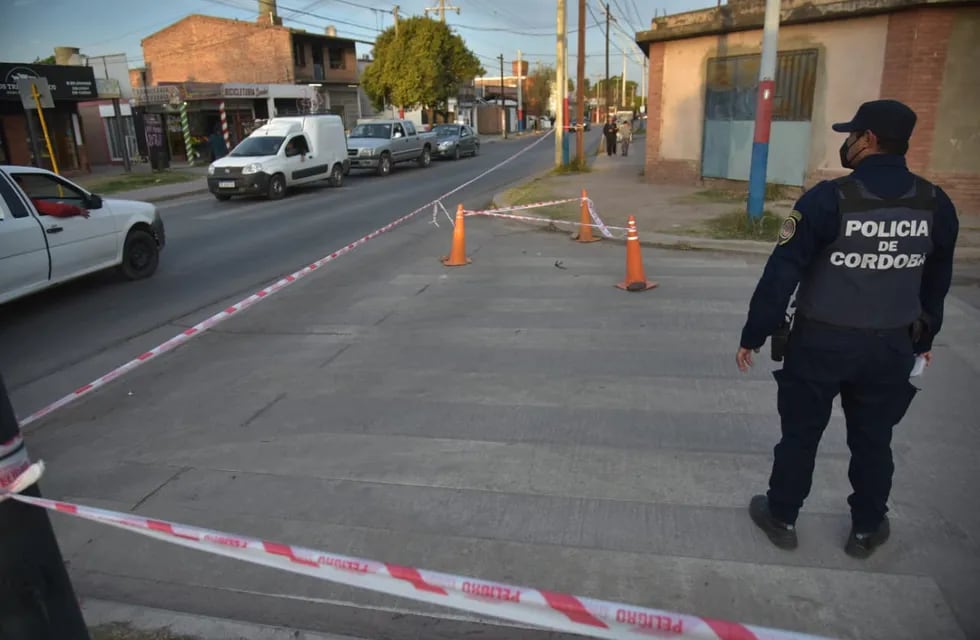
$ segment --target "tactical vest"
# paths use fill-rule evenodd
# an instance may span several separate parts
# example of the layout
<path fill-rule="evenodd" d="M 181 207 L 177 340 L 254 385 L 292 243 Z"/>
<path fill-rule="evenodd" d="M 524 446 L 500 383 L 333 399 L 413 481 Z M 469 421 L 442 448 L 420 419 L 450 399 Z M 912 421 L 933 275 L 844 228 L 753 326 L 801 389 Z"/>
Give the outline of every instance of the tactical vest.
<path fill-rule="evenodd" d="M 861 182 L 851 176 L 838 179 L 840 226 L 836 240 L 821 251 L 802 278 L 796 300 L 799 316 L 846 328 L 887 329 L 908 326 L 921 315 L 920 286 L 925 260 L 932 251 L 932 229 L 936 198 L 934 185 L 916 176 L 910 191 L 897 199 L 883 199 L 869 192 Z"/>

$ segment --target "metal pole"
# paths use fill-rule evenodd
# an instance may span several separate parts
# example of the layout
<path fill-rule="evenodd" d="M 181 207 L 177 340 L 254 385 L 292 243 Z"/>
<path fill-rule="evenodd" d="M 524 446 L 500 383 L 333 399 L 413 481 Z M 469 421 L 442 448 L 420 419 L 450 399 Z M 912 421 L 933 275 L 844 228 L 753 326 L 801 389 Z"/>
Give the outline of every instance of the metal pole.
<path fill-rule="evenodd" d="M 608 3 L 606 5 L 606 21 L 605 44 L 605 89 L 604 93 L 605 103 L 605 117 L 603 121 L 608 118 L 611 99 L 610 84 L 609 58 L 610 36 L 610 7 Z"/>
<path fill-rule="evenodd" d="M 498 57 L 500 64 L 500 99 L 501 111 L 502 133 L 502 137 L 506 139 L 507 137 L 507 116 L 504 95 L 504 57 L 502 53 Z"/>
<path fill-rule="evenodd" d="M 766 0 L 764 28 L 755 124 L 751 162 L 747 211 L 750 218 L 755 221 L 761 218 L 764 210 L 767 166 L 772 114 L 772 103 L 774 91 L 780 15 L 780 0 Z"/>
<path fill-rule="evenodd" d="M 39 93 L 36 84 L 31 83 L 32 93 L 36 108 L 51 161 L 54 173 L 59 174 L 56 156 L 52 145 L 44 116 Z"/>
<path fill-rule="evenodd" d="M 556 144 L 555 151 L 555 165 L 564 167 L 565 159 L 565 150 L 566 126 L 564 110 L 565 110 L 565 98 L 567 93 L 566 44 L 566 0 L 557 0 L 556 58 L 556 97 L 555 140 Z"/>
<path fill-rule="evenodd" d="M 517 51 L 517 117 L 518 121 L 517 126 L 518 132 L 522 132 L 524 129 L 523 97 L 522 82 L 522 53 L 519 48 Z"/>
<path fill-rule="evenodd" d="M 585 0 L 578 0 L 578 46 L 576 92 L 576 121 L 577 125 L 576 138 L 576 159 L 580 170 L 585 167 L 584 123 L 585 112 L 584 105 L 586 97 L 584 86 L 585 82 L 586 30 L 586 4 Z"/>
<path fill-rule="evenodd" d="M 0 502 L 0 638 L 7 640 L 60 640 L 69 639 L 88 640 L 89 636 L 46 510 L 11 500 Z M 5 487 L 27 468 L 29 461 L 2 377 L 0 377 L 0 487 Z M 40 489 L 35 485 L 23 491 L 25 495 L 40 497 Z"/>

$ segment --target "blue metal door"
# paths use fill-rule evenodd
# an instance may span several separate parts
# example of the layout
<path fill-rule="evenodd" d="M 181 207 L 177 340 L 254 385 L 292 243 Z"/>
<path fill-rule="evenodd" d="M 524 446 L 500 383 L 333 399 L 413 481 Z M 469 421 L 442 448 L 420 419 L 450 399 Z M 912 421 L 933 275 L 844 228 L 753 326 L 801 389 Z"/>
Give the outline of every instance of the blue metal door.
<path fill-rule="evenodd" d="M 746 181 L 749 179 L 760 60 L 760 56 L 755 54 L 714 58 L 708 60 L 702 157 L 702 176 Z M 776 84 L 766 182 L 787 185 L 802 186 L 805 178 L 810 143 L 812 110 L 816 75 L 817 49 L 780 52 L 777 57 Z"/>

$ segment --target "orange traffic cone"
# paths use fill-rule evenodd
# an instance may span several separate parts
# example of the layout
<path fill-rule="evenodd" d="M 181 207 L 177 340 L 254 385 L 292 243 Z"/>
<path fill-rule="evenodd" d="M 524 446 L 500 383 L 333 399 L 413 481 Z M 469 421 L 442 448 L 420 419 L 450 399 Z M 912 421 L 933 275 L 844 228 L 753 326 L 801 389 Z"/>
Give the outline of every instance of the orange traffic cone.
<path fill-rule="evenodd" d="M 631 292 L 648 290 L 657 287 L 657 283 L 646 280 L 642 259 L 638 233 L 635 218 L 631 215 L 628 219 L 628 226 L 626 242 L 626 277 L 624 281 L 616 285 L 619 288 Z"/>
<path fill-rule="evenodd" d="M 441 260 L 445 266 L 463 266 L 472 262 L 466 256 L 465 239 L 464 212 L 463 205 L 459 204 L 457 209 L 452 247 L 450 255 L 442 258 Z"/>
<path fill-rule="evenodd" d="M 579 232 L 576 237 L 576 242 L 585 243 L 594 242 L 601 239 L 592 235 L 592 221 L 587 200 L 588 196 L 586 189 L 582 189 L 580 228 Z"/>

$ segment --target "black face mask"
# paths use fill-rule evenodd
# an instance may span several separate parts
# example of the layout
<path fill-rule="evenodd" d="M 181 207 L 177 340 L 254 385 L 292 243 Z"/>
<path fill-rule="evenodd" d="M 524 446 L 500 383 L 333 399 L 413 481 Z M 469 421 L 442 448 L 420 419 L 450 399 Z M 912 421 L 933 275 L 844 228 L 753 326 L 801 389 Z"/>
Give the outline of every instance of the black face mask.
<path fill-rule="evenodd" d="M 860 138 L 858 138 L 855 142 L 849 145 L 846 139 L 842 144 L 839 150 L 840 161 L 843 168 L 852 169 L 854 168 L 848 158 L 851 148 L 859 142 Z"/>

